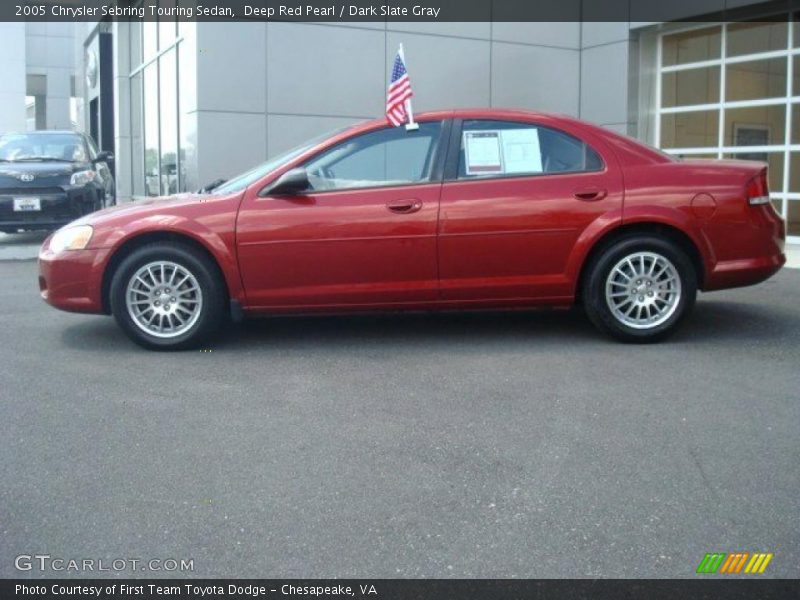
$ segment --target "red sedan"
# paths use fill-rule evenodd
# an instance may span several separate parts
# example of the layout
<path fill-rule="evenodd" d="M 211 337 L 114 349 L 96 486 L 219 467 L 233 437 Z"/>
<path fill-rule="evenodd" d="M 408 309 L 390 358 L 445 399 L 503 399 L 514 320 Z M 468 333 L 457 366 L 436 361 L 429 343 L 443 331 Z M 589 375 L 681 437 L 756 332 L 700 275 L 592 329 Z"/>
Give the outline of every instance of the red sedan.
<path fill-rule="evenodd" d="M 461 309 L 583 305 L 593 324 L 623 341 L 646 342 L 662 339 L 677 328 L 693 306 L 697 290 L 707 291 L 759 283 L 784 265 L 785 225 L 769 201 L 766 166 L 757 162 L 680 160 L 612 132 L 568 117 L 509 110 L 454 110 L 419 115 L 419 128 L 389 127 L 384 120 L 368 122 L 299 147 L 207 192 L 139 202 L 98 211 L 64 227 L 45 241 L 39 255 L 41 296 L 54 307 L 75 312 L 111 314 L 134 341 L 151 349 L 174 349 L 195 346 L 216 330 L 227 316 L 396 309 Z"/>

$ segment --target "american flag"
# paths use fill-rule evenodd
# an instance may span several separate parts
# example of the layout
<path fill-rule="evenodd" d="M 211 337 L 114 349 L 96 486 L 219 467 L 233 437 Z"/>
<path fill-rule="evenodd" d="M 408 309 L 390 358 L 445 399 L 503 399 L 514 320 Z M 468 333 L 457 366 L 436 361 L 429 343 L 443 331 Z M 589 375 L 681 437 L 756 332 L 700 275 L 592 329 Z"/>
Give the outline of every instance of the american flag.
<path fill-rule="evenodd" d="M 408 118 L 408 114 L 406 108 L 406 101 L 413 96 L 409 76 L 405 66 L 403 58 L 399 50 L 393 65 L 391 79 L 387 92 L 386 115 L 389 122 L 395 127 L 403 124 Z"/>

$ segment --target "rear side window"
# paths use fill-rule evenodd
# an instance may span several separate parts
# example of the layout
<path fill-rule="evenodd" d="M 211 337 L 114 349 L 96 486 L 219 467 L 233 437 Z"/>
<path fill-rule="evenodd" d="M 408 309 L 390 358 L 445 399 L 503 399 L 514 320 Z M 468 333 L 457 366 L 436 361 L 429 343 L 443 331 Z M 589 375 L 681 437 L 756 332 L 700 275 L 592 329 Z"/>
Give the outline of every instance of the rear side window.
<path fill-rule="evenodd" d="M 459 179 L 547 174 L 599 171 L 603 169 L 603 162 L 597 152 L 584 142 L 559 130 L 527 123 L 480 120 L 468 120 L 463 122 L 458 172 Z"/>
<path fill-rule="evenodd" d="M 408 131 L 403 127 L 390 127 L 353 137 L 316 156 L 305 165 L 313 190 L 321 191 L 410 184 L 429 180 L 441 129 L 441 122 L 426 122 L 420 124 L 417 130 Z"/>

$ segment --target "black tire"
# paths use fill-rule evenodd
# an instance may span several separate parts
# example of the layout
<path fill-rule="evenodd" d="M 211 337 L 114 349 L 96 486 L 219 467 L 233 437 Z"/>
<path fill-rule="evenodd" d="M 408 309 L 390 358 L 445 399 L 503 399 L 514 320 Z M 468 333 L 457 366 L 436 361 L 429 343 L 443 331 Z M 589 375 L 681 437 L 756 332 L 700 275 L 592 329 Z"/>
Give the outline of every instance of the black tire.
<path fill-rule="evenodd" d="M 660 341 L 675 332 L 694 306 L 697 292 L 697 275 L 692 261 L 680 247 L 670 240 L 646 234 L 635 234 L 618 239 L 602 250 L 587 267 L 581 291 L 584 308 L 591 322 L 600 330 L 624 342 L 649 343 Z M 624 259 L 637 253 L 646 253 L 659 256 L 667 260 L 677 273 L 680 284 L 680 293 L 676 302 L 659 317 L 653 316 L 655 325 L 639 323 L 634 327 L 623 321 L 623 316 L 617 317 L 609 304 L 615 301 L 606 297 L 606 287 L 612 270 Z M 632 303 L 653 293 L 641 287 L 643 295 L 639 296 L 639 292 L 628 292 L 636 298 L 627 301 Z M 620 298 L 617 308 L 622 307 L 626 310 L 633 304 L 624 305 L 627 296 Z M 640 289 L 636 281 L 632 277 L 631 286 L 635 289 Z M 619 288 L 613 283 L 615 292 Z"/>
<path fill-rule="evenodd" d="M 215 333 L 223 320 L 227 303 L 227 296 L 225 284 L 219 269 L 205 254 L 190 246 L 178 243 L 158 242 L 138 248 L 123 259 L 114 273 L 110 288 L 110 303 L 113 316 L 120 327 L 134 342 L 145 348 L 155 350 L 181 350 L 195 348 Z M 130 313 L 126 301 L 126 292 L 129 283 L 137 272 L 145 266 L 156 261 L 168 261 L 180 266 L 194 277 L 200 289 L 202 302 L 199 314 L 189 328 L 172 337 L 162 337 L 146 332 L 134 319 Z"/>

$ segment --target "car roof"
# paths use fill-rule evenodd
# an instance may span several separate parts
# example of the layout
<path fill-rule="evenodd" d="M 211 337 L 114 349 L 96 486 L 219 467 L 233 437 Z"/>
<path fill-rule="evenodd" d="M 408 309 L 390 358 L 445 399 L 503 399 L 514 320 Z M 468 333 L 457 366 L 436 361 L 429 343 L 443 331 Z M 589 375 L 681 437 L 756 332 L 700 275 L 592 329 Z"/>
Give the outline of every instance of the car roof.
<path fill-rule="evenodd" d="M 435 120 L 451 118 L 472 119 L 503 119 L 524 118 L 529 119 L 534 118 L 554 119 L 575 121 L 574 117 L 564 114 L 542 111 L 537 111 L 524 109 L 504 108 L 459 108 L 457 109 L 426 111 L 414 114 L 416 120 L 420 121 L 427 120 Z M 380 117 L 371 122 L 385 122 L 385 117 Z"/>

